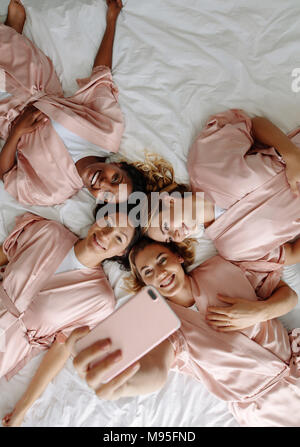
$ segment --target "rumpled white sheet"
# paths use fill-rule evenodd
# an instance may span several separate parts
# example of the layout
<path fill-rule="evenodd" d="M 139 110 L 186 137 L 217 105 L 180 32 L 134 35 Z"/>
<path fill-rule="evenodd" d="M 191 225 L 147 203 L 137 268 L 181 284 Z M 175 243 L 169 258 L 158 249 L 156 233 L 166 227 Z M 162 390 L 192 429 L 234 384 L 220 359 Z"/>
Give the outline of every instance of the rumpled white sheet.
<path fill-rule="evenodd" d="M 233 0 L 191 0 L 187 3 L 180 0 L 124 0 L 124 8 L 118 21 L 113 58 L 113 74 L 120 91 L 119 99 L 126 121 L 126 129 L 121 145 L 121 153 L 130 159 L 142 159 L 144 149 L 159 153 L 173 163 L 178 180 L 187 182 L 186 157 L 190 144 L 210 114 L 232 107 L 244 108 L 249 114 L 261 114 L 270 118 L 286 132 L 299 125 L 300 94 L 292 91 L 292 70 L 300 65 L 298 53 L 300 40 L 299 21 L 300 5 L 297 0 L 291 0 L 287 3 L 280 0 L 237 2 Z M 185 427 L 200 426 L 237 426 L 226 405 L 208 393 L 201 384 L 172 371 L 165 387 L 158 393 L 132 399 L 125 399 L 115 402 L 101 402 L 78 377 L 70 361 L 26 415 L 23 426 L 96 426 L 100 427 L 129 426 Z M 76 89 L 75 79 L 88 75 L 105 27 L 105 0 L 23 0 L 27 10 L 25 32 L 53 61 L 67 95 Z M 12 230 L 15 216 L 28 209 L 47 217 L 59 220 L 78 234 L 83 234 L 92 220 L 92 203 L 83 191 L 68 201 L 67 205 L 50 208 L 40 207 L 22 207 L 5 192 L 0 183 L 0 242 Z M 10 411 L 27 386 L 42 357 L 34 359 L 8 383 L 3 378 L 0 382 L 0 417 Z M 110 263 L 105 268 L 120 303 L 128 297 L 122 287 L 122 274 L 116 265 Z M 284 279 L 299 293 L 300 289 L 300 266 L 293 266 L 285 269 Z M 216 253 L 210 241 L 201 239 L 198 249 L 197 263 Z M 300 326 L 300 305 L 282 319 L 288 328 Z M 0 0 L 0 14 L 5 18 L 8 0 Z"/>

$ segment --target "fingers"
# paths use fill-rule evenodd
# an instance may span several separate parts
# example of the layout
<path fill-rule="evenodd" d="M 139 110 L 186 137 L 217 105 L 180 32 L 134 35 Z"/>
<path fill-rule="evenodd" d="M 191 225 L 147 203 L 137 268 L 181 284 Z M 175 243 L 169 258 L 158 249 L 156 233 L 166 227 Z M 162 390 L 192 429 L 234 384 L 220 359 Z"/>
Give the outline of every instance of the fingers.
<path fill-rule="evenodd" d="M 219 320 L 209 321 L 208 324 L 212 326 L 218 327 L 222 327 L 227 326 L 225 327 L 232 326 L 232 321 L 231 321 L 227 319 L 228 320 Z"/>
<path fill-rule="evenodd" d="M 240 329 L 234 326 L 225 326 L 223 327 L 219 327 L 214 329 L 217 330 L 219 332 L 230 332 L 239 330 Z"/>
<path fill-rule="evenodd" d="M 121 360 L 122 354 L 120 350 L 118 350 L 113 352 L 108 355 L 98 363 L 92 366 L 92 368 L 87 371 L 86 376 L 86 380 L 89 386 L 94 389 L 98 388 L 102 382 L 103 375 L 116 363 Z"/>
<path fill-rule="evenodd" d="M 224 307 L 212 306 L 208 306 L 207 309 L 208 312 L 212 312 L 213 313 L 229 315 L 230 307 Z"/>
<path fill-rule="evenodd" d="M 82 374 L 86 373 L 88 369 L 89 363 L 95 361 L 104 354 L 106 354 L 109 352 L 111 345 L 111 341 L 108 339 L 97 341 L 97 342 L 87 348 L 83 350 L 74 358 L 73 363 L 78 372 Z"/>
<path fill-rule="evenodd" d="M 66 341 L 66 345 L 67 345 L 70 351 L 72 351 L 76 342 L 77 341 L 81 338 L 86 335 L 90 332 L 90 330 L 88 326 L 84 326 L 74 329 Z"/>
<path fill-rule="evenodd" d="M 217 294 L 217 298 L 221 301 L 222 301 L 226 303 L 232 304 L 236 303 L 237 299 L 238 298 L 236 298 L 225 296 L 221 294 Z"/>
<path fill-rule="evenodd" d="M 37 116 L 34 123 L 32 127 L 32 130 L 36 129 L 36 128 L 45 123 L 48 121 L 48 117 L 42 112 L 40 112 Z"/>
<path fill-rule="evenodd" d="M 101 385 L 96 391 L 97 396 L 103 399 L 116 399 L 119 397 L 117 391 L 124 385 L 139 371 L 140 367 L 140 363 L 135 363 L 128 368 L 119 375 L 109 382 L 109 383 Z"/>
<path fill-rule="evenodd" d="M 42 113 L 40 110 L 36 109 L 35 110 L 32 115 L 33 115 L 33 119 L 36 120 Z"/>
<path fill-rule="evenodd" d="M 214 321 L 228 321 L 230 319 L 230 315 L 228 314 L 207 314 L 206 317 L 206 319 Z"/>
<path fill-rule="evenodd" d="M 122 353 L 118 348 L 118 350 L 111 353 L 103 359 L 98 363 L 95 364 L 91 369 L 87 371 L 86 378 L 88 385 L 92 388 L 96 389 L 101 383 L 103 375 L 108 369 L 116 363 L 120 361 L 122 357 Z"/>
<path fill-rule="evenodd" d="M 297 181 L 292 181 L 288 184 L 290 184 L 290 187 L 293 193 L 297 196 L 299 196 L 300 195 L 300 191 L 299 190 Z"/>
<path fill-rule="evenodd" d="M 240 329 L 236 326 L 235 326 L 233 321 L 229 319 L 225 320 L 216 320 L 212 321 L 208 320 L 207 323 L 211 328 L 217 331 L 224 332 L 228 332 Z"/>
<path fill-rule="evenodd" d="M 12 412 L 3 417 L 2 421 L 2 425 L 7 426 L 8 426 L 8 425 L 10 421 L 11 415 L 12 417 Z"/>

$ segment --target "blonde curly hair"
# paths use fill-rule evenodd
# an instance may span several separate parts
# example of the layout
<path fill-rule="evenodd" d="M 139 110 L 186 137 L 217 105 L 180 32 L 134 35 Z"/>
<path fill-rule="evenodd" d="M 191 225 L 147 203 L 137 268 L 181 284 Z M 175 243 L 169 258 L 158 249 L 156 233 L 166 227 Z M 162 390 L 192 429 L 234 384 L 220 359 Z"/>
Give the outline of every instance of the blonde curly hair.
<path fill-rule="evenodd" d="M 133 166 L 143 174 L 147 183 L 146 192 L 149 193 L 162 191 L 162 190 L 170 192 L 168 188 L 172 189 L 178 187 L 183 187 L 186 192 L 190 188 L 186 185 L 177 184 L 175 181 L 175 177 L 173 165 L 158 154 L 146 151 L 145 149 L 144 154 L 144 161 L 133 161 L 128 159 L 122 155 L 118 154 L 114 154 L 109 157 L 110 161 L 114 163 L 120 163 L 124 162 Z"/>
<path fill-rule="evenodd" d="M 176 243 L 172 242 L 168 243 L 158 242 L 151 239 L 147 237 L 143 237 L 140 241 L 133 246 L 129 254 L 129 262 L 131 271 L 131 275 L 125 279 L 125 290 L 132 293 L 136 293 L 145 285 L 136 267 L 135 261 L 138 254 L 140 252 L 146 247 L 152 245 L 157 244 L 161 245 L 176 254 L 180 255 L 184 260 L 182 265 L 186 274 L 187 272 L 187 268 L 193 264 L 195 256 L 194 246 L 195 240 L 191 238 L 187 239 L 180 243 Z"/>
<path fill-rule="evenodd" d="M 147 181 L 147 187 L 146 189 L 147 193 L 159 191 L 166 187 L 174 182 L 174 170 L 171 164 L 159 155 L 154 153 L 150 153 L 145 151 L 145 161 L 137 161 L 132 163 L 139 171 L 143 173 Z"/>

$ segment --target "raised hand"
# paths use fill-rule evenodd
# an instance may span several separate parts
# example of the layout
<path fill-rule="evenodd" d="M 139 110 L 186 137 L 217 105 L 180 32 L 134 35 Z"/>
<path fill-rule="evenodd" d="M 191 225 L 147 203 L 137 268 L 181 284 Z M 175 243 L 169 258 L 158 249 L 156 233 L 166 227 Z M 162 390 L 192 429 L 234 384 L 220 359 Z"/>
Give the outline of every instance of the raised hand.
<path fill-rule="evenodd" d="M 133 364 L 119 375 L 106 384 L 102 383 L 102 379 L 105 373 L 117 362 L 122 358 L 122 354 L 120 350 L 111 352 L 111 343 L 109 339 L 103 339 L 105 340 L 100 340 L 82 351 L 74 358 L 73 363 L 81 378 L 85 380 L 90 387 L 94 390 L 98 397 L 108 400 L 114 400 L 120 398 L 119 393 L 121 389 L 138 371 L 140 367 L 139 363 Z M 70 350 L 72 351 L 75 342 L 84 335 L 86 335 L 86 331 L 82 328 L 78 328 L 72 333 L 67 342 Z M 98 359 L 104 355 L 105 353 L 105 358 L 97 362 Z M 80 334 L 79 330 L 85 331 Z"/>

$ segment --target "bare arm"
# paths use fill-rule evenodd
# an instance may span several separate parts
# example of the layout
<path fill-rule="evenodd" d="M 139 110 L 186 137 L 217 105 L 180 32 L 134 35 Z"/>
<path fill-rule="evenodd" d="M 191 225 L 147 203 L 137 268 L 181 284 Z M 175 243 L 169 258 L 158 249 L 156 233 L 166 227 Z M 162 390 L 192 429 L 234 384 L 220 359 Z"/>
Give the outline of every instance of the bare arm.
<path fill-rule="evenodd" d="M 296 146 L 292 142 L 285 133 L 284 133 L 276 126 L 270 121 L 266 118 L 262 117 L 256 117 L 252 119 L 252 128 L 255 139 L 269 146 L 275 147 L 285 160 L 294 153 L 295 149 L 298 150 Z"/>
<path fill-rule="evenodd" d="M 45 390 L 48 385 L 61 370 L 65 364 L 70 355 L 71 351 L 69 347 L 71 343 L 75 342 L 76 339 L 87 334 L 88 330 L 87 326 L 82 328 L 76 329 L 65 343 L 54 342 L 44 356 L 42 361 L 30 383 L 27 389 L 21 398 L 17 403 L 13 412 L 5 416 L 2 421 L 3 425 L 8 426 L 17 426 L 21 425 L 27 411 Z"/>
<path fill-rule="evenodd" d="M 298 301 L 298 297 L 295 291 L 290 288 L 285 282 L 281 281 L 273 293 L 268 299 L 261 301 L 251 301 L 239 298 L 234 298 L 218 295 L 219 300 L 231 306 L 209 306 L 207 309 L 207 323 L 216 330 L 224 332 L 239 330 L 252 326 L 257 323 L 269 320 L 283 315 L 287 313 L 295 307 Z"/>
<path fill-rule="evenodd" d="M 6 265 L 8 263 L 8 259 L 3 250 L 3 246 L 1 244 L 0 246 L 0 266 Z"/>
<path fill-rule="evenodd" d="M 300 181 L 300 149 L 290 140 L 286 134 L 282 132 L 279 128 L 266 118 L 262 117 L 256 117 L 252 119 L 252 127 L 254 138 L 263 143 L 276 149 L 282 156 L 286 163 L 286 174 L 292 190 L 298 195 L 299 191 L 296 184 Z"/>
<path fill-rule="evenodd" d="M 17 145 L 19 141 L 20 137 L 19 135 L 13 132 L 9 135 L 9 136 L 0 154 L 0 177 L 2 181 L 4 176 L 4 175 L 12 169 L 16 162 L 16 157 Z"/>
<path fill-rule="evenodd" d="M 113 46 L 115 34 L 116 24 L 118 16 L 122 8 L 122 0 L 107 0 L 108 9 L 107 10 L 106 25 L 106 29 L 101 43 L 94 62 L 93 68 L 102 65 L 112 68 L 112 58 Z"/>

